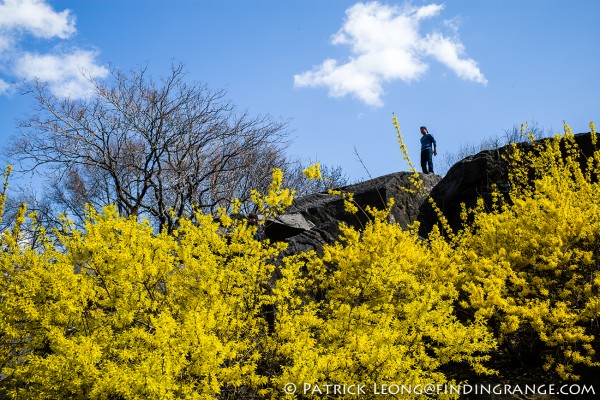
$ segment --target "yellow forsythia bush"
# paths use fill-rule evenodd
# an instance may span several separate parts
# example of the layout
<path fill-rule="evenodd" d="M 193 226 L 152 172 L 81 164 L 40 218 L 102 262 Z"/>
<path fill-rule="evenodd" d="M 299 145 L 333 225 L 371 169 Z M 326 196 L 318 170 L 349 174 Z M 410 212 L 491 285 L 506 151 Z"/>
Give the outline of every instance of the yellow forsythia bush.
<path fill-rule="evenodd" d="M 284 245 L 254 240 L 254 227 L 223 215 L 220 222 L 199 214 L 181 221 L 177 231 L 156 233 L 148 223 L 121 217 L 111 205 L 100 212 L 88 208 L 84 229 L 78 229 L 65 219 L 62 229 L 49 236 L 22 207 L 12 230 L 3 232 L 0 238 L 0 367 L 0 393 L 11 398 L 36 399 L 77 398 L 84 399 L 281 398 L 284 384 L 307 382 L 312 384 L 390 382 L 406 384 L 447 382 L 439 367 L 449 363 L 464 363 L 484 372 L 485 353 L 495 343 L 481 322 L 462 324 L 452 313 L 458 293 L 453 284 L 460 275 L 450 267 L 449 247 L 441 240 L 431 247 L 397 226 L 385 223 L 384 213 L 373 212 L 375 218 L 362 233 L 345 227 L 343 243 L 327 247 L 323 258 L 310 253 L 276 261 Z M 278 187 L 279 174 L 274 174 L 274 186 L 266 196 L 255 195 L 267 207 L 278 208 L 289 202 L 289 194 Z M 28 232 L 35 232 L 37 247 L 31 247 L 31 238 L 22 233 L 29 222 Z"/>
<path fill-rule="evenodd" d="M 2 312 L 0 317 L 2 388 L 13 398 L 213 398 L 220 393 L 234 399 L 239 390 L 256 390 L 267 382 L 256 371 L 267 338 L 267 325 L 261 314 L 266 297 L 264 291 L 274 267 L 266 262 L 277 252 L 277 247 L 263 246 L 253 240 L 251 229 L 239 224 L 227 238 L 219 232 L 219 225 L 210 217 L 197 215 L 195 225 L 185 219 L 173 235 L 155 234 L 149 224 L 119 217 L 112 206 L 99 213 L 90 210 L 83 232 L 65 225 L 65 232 L 59 234 L 56 244 L 48 241 L 42 251 L 33 250 L 18 240 L 18 226 L 3 236 L 0 263 L 2 270 L 0 300 Z"/>
<path fill-rule="evenodd" d="M 411 232 L 403 231 L 399 225 L 386 223 L 387 212 L 373 212 L 373 218 L 361 232 L 343 225 L 340 243 L 325 246 L 323 258 L 313 257 L 305 264 L 307 281 L 296 289 L 302 294 L 306 287 L 318 287 L 323 293 L 323 299 L 302 303 L 282 301 L 279 310 L 277 337 L 282 344 L 280 351 L 285 361 L 282 374 L 275 381 L 282 385 L 287 381 L 300 386 L 307 382 L 314 383 L 336 382 L 365 384 L 372 395 L 376 386 L 395 384 L 418 387 L 456 383 L 448 379 L 440 368 L 445 365 L 469 367 L 480 373 L 489 373 L 482 363 L 488 358 L 484 354 L 495 347 L 494 339 L 480 320 L 470 323 L 459 322 L 454 313 L 454 304 L 458 295 L 455 284 L 459 276 L 450 248 L 440 237 L 428 245 Z M 279 295 L 291 288 L 285 275 L 278 285 Z M 323 398 L 320 392 L 305 386 L 315 398 Z M 406 392 L 402 398 L 420 397 Z M 281 297 L 295 300 L 291 295 Z"/>
<path fill-rule="evenodd" d="M 89 208 L 83 230 L 76 229 L 68 220 L 52 239 L 32 221 L 33 229 L 41 246 L 34 249 L 22 232 L 26 219 L 24 206 L 20 211 L 13 229 L 2 233 L 0 259 L 0 392 L 13 398 L 51 399 L 64 398 L 132 399 L 197 398 L 240 398 L 249 392 L 260 393 L 268 384 L 268 376 L 257 371 L 268 349 L 268 323 L 264 315 L 274 266 L 270 262 L 283 247 L 255 241 L 253 228 L 244 223 L 235 223 L 224 215 L 220 224 L 211 217 L 198 214 L 194 218 L 181 220 L 179 227 L 173 234 L 155 233 L 148 223 L 120 217 L 111 205 L 99 213 Z M 266 195 L 265 200 L 276 205 L 276 201 Z"/>
<path fill-rule="evenodd" d="M 0 234 L 0 396 L 23 399 L 223 399 L 284 397 L 284 385 L 362 384 L 441 385 L 454 382 L 444 371 L 467 367 L 481 374 L 492 373 L 487 361 L 496 346 L 514 342 L 525 332 L 543 343 L 547 368 L 567 379 L 576 379 L 575 365 L 595 365 L 600 312 L 599 275 L 600 205 L 595 196 L 599 192 L 600 152 L 583 161 L 571 133 L 542 144 L 532 144 L 533 153 L 515 145 L 509 157 L 511 188 L 507 201 L 497 192 L 492 213 L 481 207 L 471 211 L 473 223 L 461 231 L 444 237 L 434 230 L 427 240 L 386 221 L 387 210 L 363 210 L 373 217 L 361 230 L 342 225 L 341 240 L 324 248 L 321 256 L 313 252 L 280 258 L 286 245 L 254 240 L 255 227 L 223 215 L 219 222 L 200 214 L 181 220 L 176 231 L 158 233 L 146 222 L 120 217 L 113 206 L 97 211 L 89 208 L 82 230 L 65 219 L 62 229 L 48 234 L 22 206 L 12 227 Z M 268 194 L 253 193 L 253 199 L 264 214 L 278 213 L 291 203 L 293 193 L 281 188 L 281 173 L 276 170 Z M 327 396 L 310 390 L 296 392 L 296 398 L 322 398 Z M 6 185 L 0 197 L 0 212 L 5 200 Z M 342 196 L 350 206 L 352 195 Z M 439 396 L 457 397 L 454 392 Z"/>
<path fill-rule="evenodd" d="M 598 326 L 600 315 L 600 202 L 599 198 L 600 152 L 596 150 L 589 158 L 583 156 L 570 129 L 566 126 L 566 133 L 540 143 L 532 143 L 526 147 L 513 145 L 507 157 L 511 184 L 510 199 L 503 202 L 500 194 L 496 193 L 492 212 L 484 212 L 482 203 L 474 212 L 474 224 L 462 232 L 455 244 L 457 258 L 462 258 L 463 282 L 460 286 L 465 294 L 464 307 L 471 308 L 477 317 L 487 319 L 502 343 L 513 343 L 523 346 L 528 335 L 542 345 L 539 349 L 545 357 L 545 369 L 556 372 L 563 379 L 579 379 L 575 367 L 579 365 L 599 366 L 597 355 L 600 330 Z M 592 143 L 596 145 L 596 133 L 592 123 Z"/>

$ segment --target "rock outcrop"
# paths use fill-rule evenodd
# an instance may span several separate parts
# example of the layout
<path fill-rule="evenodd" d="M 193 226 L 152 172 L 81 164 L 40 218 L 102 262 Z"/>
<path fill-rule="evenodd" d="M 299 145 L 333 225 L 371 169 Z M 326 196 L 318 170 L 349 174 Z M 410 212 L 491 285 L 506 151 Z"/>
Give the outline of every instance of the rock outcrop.
<path fill-rule="evenodd" d="M 344 202 L 341 196 L 336 196 L 325 193 L 316 193 L 295 199 L 292 205 L 284 215 L 267 222 L 265 232 L 266 237 L 275 241 L 286 241 L 290 244 L 285 254 L 294 254 L 309 250 L 320 250 L 325 243 L 332 243 L 338 238 L 340 221 L 355 227 L 363 227 L 369 217 L 363 212 L 367 205 L 380 209 L 384 208 L 390 198 L 395 198 L 395 204 L 390 215 L 390 219 L 405 228 L 417 219 L 420 223 L 419 234 L 425 238 L 439 219 L 425 198 L 406 191 L 402 188 L 410 188 L 409 172 L 398 172 L 344 187 L 340 190 L 354 193 L 354 198 L 360 210 L 357 214 L 349 214 L 344 209 Z M 509 150 L 509 145 L 497 150 L 484 151 L 466 158 L 453 165 L 443 179 L 436 175 L 421 175 L 430 195 L 444 214 L 453 230 L 459 230 L 461 223 L 460 215 L 462 202 L 469 208 L 474 206 L 480 196 L 487 204 L 491 203 L 492 186 L 496 185 L 501 192 L 506 194 L 510 189 L 507 166 L 502 156 Z M 584 157 L 590 156 L 594 150 L 590 133 L 575 134 L 575 139 Z"/>
<path fill-rule="evenodd" d="M 461 226 L 460 212 L 462 202 L 469 208 L 474 207 L 479 197 L 483 198 L 487 205 L 491 204 L 492 185 L 496 185 L 501 193 L 507 194 L 510 188 L 507 165 L 502 156 L 511 148 L 506 146 L 496 150 L 484 151 L 466 158 L 453 165 L 441 181 L 431 190 L 430 194 L 447 219 L 451 228 L 456 232 Z M 428 235 L 434 225 L 438 223 L 438 218 L 431 206 L 428 202 L 423 202 L 418 217 L 420 223 L 419 234 L 424 237 Z M 575 134 L 575 140 L 581 151 L 584 160 L 592 154 L 594 150 L 590 133 Z M 529 144 L 520 144 L 524 146 L 529 146 Z"/>
<path fill-rule="evenodd" d="M 398 172 L 341 188 L 342 192 L 352 192 L 359 212 L 353 215 L 345 211 L 342 196 L 325 193 L 318 193 L 297 198 L 285 214 L 266 223 L 265 234 L 267 238 L 277 241 L 287 241 L 289 245 L 286 254 L 295 254 L 303 251 L 314 250 L 319 251 L 325 243 L 332 243 L 339 237 L 339 224 L 343 222 L 354 227 L 363 227 L 369 218 L 364 211 L 367 206 L 382 209 L 386 207 L 390 198 L 394 198 L 395 202 L 389 217 L 391 221 L 399 223 L 404 228 L 416 220 L 424 197 L 403 190 L 412 186 L 409 180 L 410 172 Z M 438 175 L 422 175 L 426 188 L 430 189 L 438 183 L 441 178 Z"/>

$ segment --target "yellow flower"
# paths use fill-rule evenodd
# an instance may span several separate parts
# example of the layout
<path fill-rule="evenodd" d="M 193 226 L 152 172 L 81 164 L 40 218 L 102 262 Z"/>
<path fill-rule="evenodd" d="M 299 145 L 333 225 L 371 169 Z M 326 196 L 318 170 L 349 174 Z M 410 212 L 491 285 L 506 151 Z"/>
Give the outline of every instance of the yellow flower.
<path fill-rule="evenodd" d="M 320 163 L 316 163 L 309 165 L 307 168 L 302 170 L 303 173 L 309 180 L 314 179 L 322 179 L 321 169 L 320 167 Z"/>

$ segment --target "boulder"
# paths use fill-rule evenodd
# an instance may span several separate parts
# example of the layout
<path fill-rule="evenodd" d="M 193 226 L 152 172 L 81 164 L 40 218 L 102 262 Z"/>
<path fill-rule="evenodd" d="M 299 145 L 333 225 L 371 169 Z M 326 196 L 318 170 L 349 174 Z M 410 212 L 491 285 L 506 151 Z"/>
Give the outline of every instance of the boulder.
<path fill-rule="evenodd" d="M 465 204 L 468 209 L 474 207 L 479 197 L 483 199 L 487 206 L 491 205 L 492 185 L 496 184 L 500 192 L 506 195 L 509 191 L 510 187 L 508 176 L 507 164 L 503 157 L 509 150 L 511 146 L 505 146 L 496 150 L 487 150 L 465 158 L 451 167 L 447 173 L 431 191 L 430 194 L 447 219 L 454 232 L 461 228 L 461 203 Z M 439 220 L 429 202 L 423 202 L 417 218 L 420 223 L 419 232 L 421 236 L 426 237 L 432 229 L 434 225 L 439 224 Z M 584 164 L 586 158 L 593 154 L 595 146 L 593 145 L 590 133 L 575 134 L 575 140 L 579 147 L 583 156 L 580 161 Z M 529 147 L 530 143 L 521 143 L 520 146 Z M 545 141 L 550 139 L 541 139 Z"/>
<path fill-rule="evenodd" d="M 453 165 L 442 180 L 433 188 L 430 194 L 448 221 L 451 228 L 456 232 L 461 226 L 461 203 L 465 204 L 469 209 L 475 206 L 478 198 L 482 197 L 489 204 L 491 200 L 492 185 L 496 184 L 501 192 L 507 193 L 509 188 L 508 183 L 508 173 L 506 164 L 501 157 L 502 152 L 489 150 L 468 157 Z M 439 218 L 429 202 L 423 202 L 418 215 L 419 225 L 419 235 L 425 237 L 430 233 L 434 225 L 439 224 Z"/>
<path fill-rule="evenodd" d="M 385 208 L 390 198 L 394 198 L 394 205 L 389 216 L 390 221 L 399 224 L 405 229 L 416 220 L 421 204 L 426 197 L 403 190 L 412 187 L 409 177 L 413 173 L 407 172 L 398 172 L 340 188 L 344 192 L 352 192 L 359 211 L 355 214 L 351 214 L 345 211 L 343 196 L 324 193 L 316 193 L 295 199 L 292 205 L 283 216 L 269 220 L 265 225 L 265 236 L 274 241 L 287 241 L 289 245 L 286 254 L 296 254 L 300 252 L 311 250 L 320 251 L 324 244 L 334 242 L 339 236 L 339 224 L 343 222 L 357 228 L 364 227 L 370 216 L 365 211 L 367 206 L 381 209 Z M 440 176 L 430 174 L 421 176 L 428 191 L 439 182 Z"/>

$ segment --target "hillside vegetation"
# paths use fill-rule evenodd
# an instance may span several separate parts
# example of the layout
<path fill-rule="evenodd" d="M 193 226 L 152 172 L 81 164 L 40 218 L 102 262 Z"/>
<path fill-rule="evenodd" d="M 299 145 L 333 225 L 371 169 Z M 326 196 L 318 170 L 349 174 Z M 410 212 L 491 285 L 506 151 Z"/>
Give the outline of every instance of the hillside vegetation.
<path fill-rule="evenodd" d="M 120 399 L 165 398 L 207 399 L 281 398 L 295 389 L 298 398 L 324 398 L 326 384 L 364 384 L 367 391 L 363 399 L 376 396 L 367 389 L 383 384 L 422 385 L 456 384 L 450 370 L 468 369 L 483 376 L 495 373 L 493 358 L 498 348 L 508 348 L 524 341 L 534 342 L 542 355 L 545 369 L 562 380 L 578 380 L 577 367 L 597 365 L 600 306 L 600 209 L 599 194 L 600 151 L 584 161 L 568 128 L 565 134 L 546 141 L 512 146 L 509 155 L 511 189 L 508 196 L 497 194 L 491 211 L 482 202 L 474 209 L 464 211 L 465 228 L 457 232 L 434 230 L 427 239 L 418 238 L 416 225 L 407 231 L 386 221 L 387 210 L 367 210 L 372 220 L 361 230 L 344 226 L 339 242 L 324 247 L 323 254 L 308 253 L 278 258 L 286 244 L 255 240 L 255 227 L 222 212 L 218 221 L 199 212 L 180 221 L 176 229 L 157 233 L 148 222 L 118 215 L 114 206 L 105 207 L 101 213 L 87 207 L 83 229 L 63 218 L 62 227 L 47 233 L 23 205 L 14 225 L 0 236 L 0 393 L 11 398 L 37 399 L 74 398 Z M 291 203 L 293 193 L 282 187 L 281 171 L 275 171 L 271 187 L 264 193 L 253 192 L 252 199 L 265 214 L 278 213 Z M 357 212 L 350 193 L 345 195 L 349 212 Z M 320 176 L 314 165 L 305 172 L 312 179 Z M 421 190 L 417 173 L 410 190 Z M 457 398 L 457 393 L 440 393 L 439 398 Z"/>

